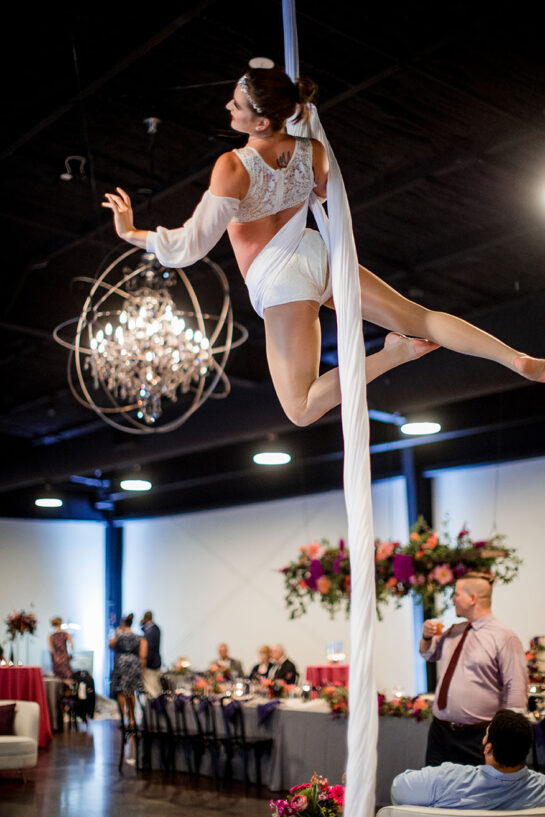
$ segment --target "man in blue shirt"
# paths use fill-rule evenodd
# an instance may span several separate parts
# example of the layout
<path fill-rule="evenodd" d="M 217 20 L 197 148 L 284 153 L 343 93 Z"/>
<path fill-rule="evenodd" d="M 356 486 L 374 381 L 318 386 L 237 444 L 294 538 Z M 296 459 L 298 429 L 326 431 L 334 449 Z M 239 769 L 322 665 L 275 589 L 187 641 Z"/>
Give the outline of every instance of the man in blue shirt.
<path fill-rule="evenodd" d="M 392 803 L 396 805 L 414 805 L 464 809 L 517 809 L 545 807 L 545 775 L 528 769 L 524 764 L 532 743 L 532 727 L 524 715 L 503 709 L 497 712 L 487 729 L 483 742 L 485 765 L 471 766 L 446 762 L 434 767 L 428 766 L 416 771 L 408 770 L 396 777 L 393 782 L 391 792 Z"/>

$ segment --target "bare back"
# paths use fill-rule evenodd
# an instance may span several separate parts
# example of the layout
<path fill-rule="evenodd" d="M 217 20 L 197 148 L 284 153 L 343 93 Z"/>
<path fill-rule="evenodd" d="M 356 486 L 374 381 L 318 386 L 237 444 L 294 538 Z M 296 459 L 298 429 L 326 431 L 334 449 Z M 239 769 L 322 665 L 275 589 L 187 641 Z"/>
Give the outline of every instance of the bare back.
<path fill-rule="evenodd" d="M 297 204 L 253 221 L 231 222 L 228 228 L 228 233 L 239 268 L 244 278 L 254 259 L 279 230 L 304 206 L 305 200 Z M 212 174 L 210 189 L 213 194 L 235 196 L 242 201 L 248 193 L 251 182 L 249 173 L 234 152 L 221 155 Z M 287 167 L 294 153 L 296 141 L 294 137 L 280 131 L 267 139 L 254 140 L 248 139 L 248 146 L 258 153 L 262 161 L 274 171 Z M 319 195 L 325 196 L 327 176 L 327 162 L 325 150 L 319 141 L 312 140 L 312 168 L 314 176 L 314 191 Z"/>

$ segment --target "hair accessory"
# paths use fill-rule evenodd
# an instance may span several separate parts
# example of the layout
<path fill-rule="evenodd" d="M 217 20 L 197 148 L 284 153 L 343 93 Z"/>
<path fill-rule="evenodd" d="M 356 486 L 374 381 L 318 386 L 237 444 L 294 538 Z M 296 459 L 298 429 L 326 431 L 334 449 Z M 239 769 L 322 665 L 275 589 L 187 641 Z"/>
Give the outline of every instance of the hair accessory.
<path fill-rule="evenodd" d="M 263 115 L 263 109 L 257 106 L 250 93 L 248 86 L 248 78 L 246 74 L 238 80 L 237 84 L 240 88 L 245 94 L 247 98 L 251 108 L 258 114 Z"/>

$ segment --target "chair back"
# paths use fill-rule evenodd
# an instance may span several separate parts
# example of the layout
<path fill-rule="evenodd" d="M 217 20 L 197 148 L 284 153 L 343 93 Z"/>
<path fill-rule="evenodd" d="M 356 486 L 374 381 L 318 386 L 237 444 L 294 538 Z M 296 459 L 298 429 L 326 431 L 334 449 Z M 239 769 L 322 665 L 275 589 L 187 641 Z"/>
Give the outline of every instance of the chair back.
<path fill-rule="evenodd" d="M 215 719 L 214 704 L 211 698 L 195 695 L 191 695 L 191 704 L 196 726 L 200 737 L 207 738 L 217 739 L 217 735 Z"/>
<path fill-rule="evenodd" d="M 182 694 L 177 694 L 174 700 L 175 726 L 176 734 L 178 735 L 189 736 L 189 731 L 187 721 L 187 708 L 190 703 L 190 699 Z"/>
<path fill-rule="evenodd" d="M 246 736 L 243 707 L 240 701 L 227 697 L 222 697 L 221 702 L 222 713 L 226 736 L 230 739 L 242 743 L 246 743 Z"/>

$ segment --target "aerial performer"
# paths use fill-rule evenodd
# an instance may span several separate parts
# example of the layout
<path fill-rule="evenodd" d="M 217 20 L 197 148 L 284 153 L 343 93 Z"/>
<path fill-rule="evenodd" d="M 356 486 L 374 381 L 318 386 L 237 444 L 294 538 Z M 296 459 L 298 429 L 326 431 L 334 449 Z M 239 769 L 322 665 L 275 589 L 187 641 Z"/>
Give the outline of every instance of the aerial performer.
<path fill-rule="evenodd" d="M 286 123 L 293 115 L 303 120 L 317 88 L 310 80 L 293 81 L 279 68 L 250 68 L 237 83 L 231 100 L 227 104 L 233 130 L 249 135 L 246 146 L 220 155 L 211 174 L 210 185 L 190 219 L 181 227 L 170 230 L 160 227 L 154 232 L 135 228 L 129 195 L 119 187 L 116 193 L 107 193 L 103 206 L 112 210 L 118 237 L 155 255 L 164 267 L 185 267 L 204 257 L 227 231 L 254 308 L 264 320 L 267 358 L 272 380 L 282 408 L 290 420 L 301 427 L 312 423 L 342 401 L 337 368 L 319 375 L 320 351 L 319 308 L 323 305 L 334 309 L 326 244 L 317 231 L 306 228 L 308 203 L 314 196 L 324 202 L 327 196 L 328 161 L 325 149 L 319 141 L 287 134 Z M 360 264 L 361 317 L 395 333 L 387 336 L 383 350 L 367 358 L 366 377 L 367 383 L 393 367 L 416 358 L 440 346 L 462 353 L 494 360 L 531 380 L 545 382 L 545 360 L 526 355 L 461 319 L 445 313 L 429 310 L 405 298 Z"/>

